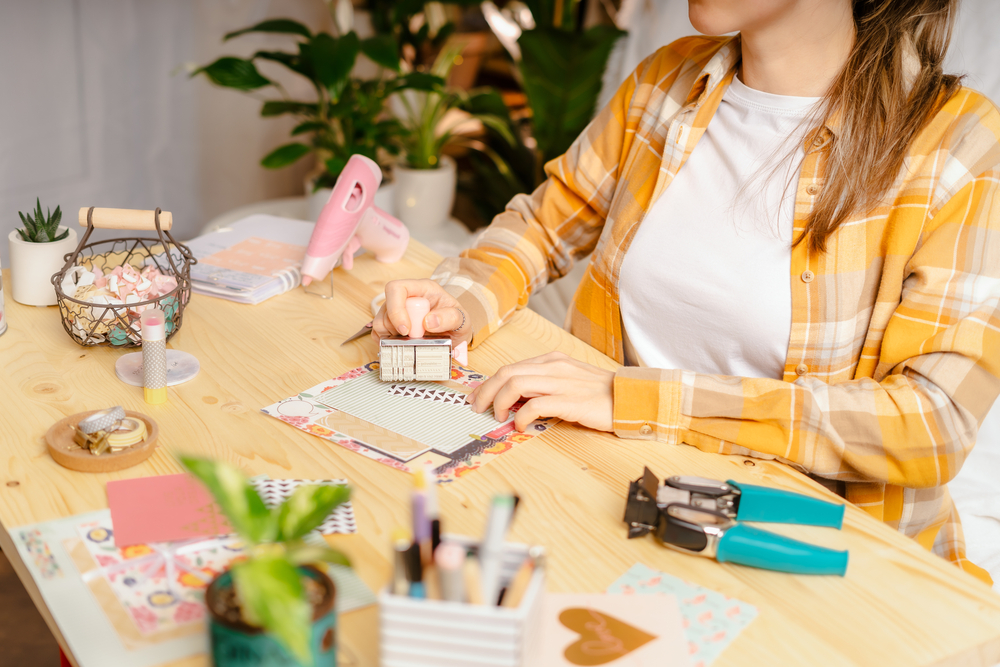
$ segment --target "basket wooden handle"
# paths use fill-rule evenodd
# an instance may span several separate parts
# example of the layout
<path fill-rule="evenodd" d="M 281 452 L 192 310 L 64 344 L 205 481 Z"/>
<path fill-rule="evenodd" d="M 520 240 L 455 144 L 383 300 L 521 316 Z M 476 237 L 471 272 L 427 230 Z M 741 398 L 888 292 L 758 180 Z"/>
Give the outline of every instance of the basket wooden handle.
<path fill-rule="evenodd" d="M 130 230 L 148 230 L 155 231 L 155 211 L 149 210 L 140 210 L 105 208 L 93 208 L 92 221 L 95 228 Z M 161 230 L 170 230 L 172 226 L 172 214 L 168 211 L 161 211 L 159 217 Z M 87 224 L 89 207 L 79 208 L 79 224 L 85 228 Z"/>

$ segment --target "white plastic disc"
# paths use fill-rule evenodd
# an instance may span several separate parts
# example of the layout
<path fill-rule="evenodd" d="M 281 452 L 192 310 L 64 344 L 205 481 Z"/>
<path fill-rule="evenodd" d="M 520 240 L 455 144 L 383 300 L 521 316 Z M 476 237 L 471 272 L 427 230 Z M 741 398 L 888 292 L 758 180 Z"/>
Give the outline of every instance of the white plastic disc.
<path fill-rule="evenodd" d="M 195 356 L 189 353 L 179 350 L 169 349 L 166 351 L 167 371 L 167 386 L 173 386 L 186 382 L 194 378 L 200 370 L 200 364 Z M 141 351 L 122 355 L 115 364 L 116 375 L 121 381 L 133 386 L 143 386 L 143 365 Z"/>

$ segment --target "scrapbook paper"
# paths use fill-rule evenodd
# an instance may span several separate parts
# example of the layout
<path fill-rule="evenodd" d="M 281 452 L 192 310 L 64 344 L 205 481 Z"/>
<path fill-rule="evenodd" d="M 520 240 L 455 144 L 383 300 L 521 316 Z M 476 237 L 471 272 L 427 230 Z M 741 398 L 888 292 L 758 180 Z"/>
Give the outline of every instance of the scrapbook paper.
<path fill-rule="evenodd" d="M 250 481 L 266 504 L 272 508 L 284 502 L 299 485 L 348 485 L 347 479 L 328 480 L 279 480 L 263 478 Z M 324 535 L 333 534 L 348 534 L 357 532 L 352 503 L 348 501 L 334 509 L 317 529 L 312 532 Z"/>
<path fill-rule="evenodd" d="M 531 657 L 533 667 L 581 666 L 590 667 L 605 665 L 612 667 L 686 667 L 690 664 L 677 601 L 670 595 L 633 596 L 602 594 L 549 594 L 542 598 L 540 646 Z"/>
<path fill-rule="evenodd" d="M 108 500 L 115 529 L 115 544 L 119 547 L 156 542 L 169 542 L 231 534 L 233 532 L 227 520 L 202 484 L 193 477 L 185 474 L 178 474 L 113 481 L 107 484 Z"/>
<path fill-rule="evenodd" d="M 491 412 L 476 414 L 464 402 L 464 395 L 483 382 L 487 377 L 470 369 L 453 365 L 451 381 L 382 383 L 378 378 L 378 361 L 373 362 L 262 409 L 265 413 L 299 429 L 330 441 L 400 470 L 411 472 L 418 467 L 430 464 L 440 482 L 449 482 L 488 463 L 497 456 L 538 435 L 559 421 L 553 418 L 535 420 L 522 434 L 515 431 L 512 417 L 503 423 L 496 421 Z"/>
<path fill-rule="evenodd" d="M 166 544 L 134 545 L 121 549 L 114 545 L 110 511 L 102 511 L 21 527 L 13 531 L 15 546 L 79 664 L 106 667 L 152 667 L 207 653 L 208 637 L 203 596 L 209 573 L 219 571 L 241 555 L 238 541 L 228 538 L 213 538 Z M 340 614 L 375 603 L 375 595 L 350 568 L 328 566 L 328 573 L 337 585 L 337 610 Z"/>
<path fill-rule="evenodd" d="M 679 603 L 684 620 L 684 630 L 688 643 L 693 667 L 708 667 L 719 655 L 757 615 L 757 610 L 754 606 L 710 589 L 686 582 L 674 576 L 654 570 L 642 564 L 636 564 L 607 589 L 607 593 L 627 595 L 668 594 L 675 596 Z"/>

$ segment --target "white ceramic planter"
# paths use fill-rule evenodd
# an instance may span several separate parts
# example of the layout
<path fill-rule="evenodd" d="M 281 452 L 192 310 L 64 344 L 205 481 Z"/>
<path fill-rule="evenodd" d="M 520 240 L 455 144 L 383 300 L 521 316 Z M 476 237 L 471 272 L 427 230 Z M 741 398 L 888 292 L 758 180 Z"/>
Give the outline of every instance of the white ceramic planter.
<path fill-rule="evenodd" d="M 409 228 L 411 235 L 418 237 L 434 231 L 445 225 L 449 218 L 455 200 L 456 180 L 456 164 L 449 156 L 442 156 L 440 166 L 436 169 L 412 169 L 398 163 L 394 168 L 395 202 L 395 215 Z"/>
<path fill-rule="evenodd" d="M 62 269 L 65 262 L 65 255 L 74 251 L 78 242 L 76 230 L 69 226 L 69 235 L 62 240 L 44 243 L 33 243 L 24 241 L 15 229 L 9 235 L 10 266 L 11 272 L 11 295 L 14 300 L 24 305 L 44 306 L 55 305 L 57 301 L 55 289 L 50 278 Z M 60 226 L 59 230 L 68 229 Z"/>

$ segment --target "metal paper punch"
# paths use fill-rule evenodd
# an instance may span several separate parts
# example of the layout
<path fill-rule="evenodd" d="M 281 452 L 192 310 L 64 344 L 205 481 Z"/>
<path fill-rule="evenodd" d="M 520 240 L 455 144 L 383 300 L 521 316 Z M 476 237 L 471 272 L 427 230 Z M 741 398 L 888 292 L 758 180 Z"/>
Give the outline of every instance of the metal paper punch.
<path fill-rule="evenodd" d="M 842 528 L 844 505 L 831 503 L 804 495 L 761 486 L 689 476 L 670 476 L 661 487 L 656 476 L 646 466 L 642 477 L 630 483 L 624 519 L 630 539 L 652 533 L 659 543 L 674 550 L 758 568 L 798 574 L 831 574 L 843 576 L 847 569 L 848 552 L 833 550 L 795 540 L 767 531 L 744 525 L 742 521 L 782 523 Z"/>

